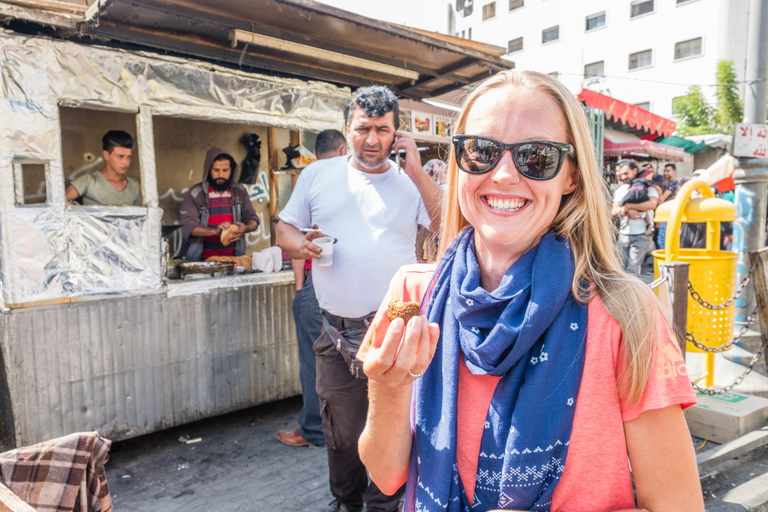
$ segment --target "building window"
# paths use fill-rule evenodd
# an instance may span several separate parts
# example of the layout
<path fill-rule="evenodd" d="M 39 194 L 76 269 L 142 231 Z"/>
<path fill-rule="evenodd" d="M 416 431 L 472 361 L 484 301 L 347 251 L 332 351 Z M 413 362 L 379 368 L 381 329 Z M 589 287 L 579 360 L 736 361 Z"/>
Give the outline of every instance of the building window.
<path fill-rule="evenodd" d="M 465 34 L 466 34 L 465 30 L 462 30 L 461 33 L 461 38 L 465 38 Z"/>
<path fill-rule="evenodd" d="M 595 77 L 604 76 L 604 61 L 597 62 L 591 63 L 584 66 L 584 78 L 590 78 Z"/>
<path fill-rule="evenodd" d="M 675 60 L 679 60 L 702 55 L 702 38 L 696 38 L 690 40 L 679 42 L 675 44 Z"/>
<path fill-rule="evenodd" d="M 509 41 L 508 44 L 508 53 L 512 53 L 520 51 L 523 49 L 523 37 L 519 37 L 517 38 Z"/>
<path fill-rule="evenodd" d="M 482 18 L 484 22 L 485 21 L 491 19 L 495 17 L 495 14 L 496 2 L 492 2 L 483 6 L 483 14 Z"/>
<path fill-rule="evenodd" d="M 676 0 L 676 5 L 679 5 L 691 2 L 692 0 Z"/>
<path fill-rule="evenodd" d="M 651 103 L 647 101 L 645 102 L 635 103 L 634 105 L 638 107 L 639 108 L 649 111 L 651 110 Z"/>
<path fill-rule="evenodd" d="M 524 0 L 509 0 L 509 11 L 512 11 L 516 9 L 520 8 L 524 6 Z"/>
<path fill-rule="evenodd" d="M 633 53 L 629 55 L 629 64 L 628 66 L 629 70 L 644 68 L 652 66 L 652 50 L 650 49 L 644 51 Z"/>
<path fill-rule="evenodd" d="M 46 164 L 43 162 L 14 162 L 13 167 L 15 202 L 16 205 L 24 205 L 45 204 L 49 202 L 46 179 Z"/>
<path fill-rule="evenodd" d="M 542 31 L 542 44 L 558 40 L 559 38 L 559 26 L 555 26 L 550 28 L 549 28 Z"/>
<path fill-rule="evenodd" d="M 605 26 L 606 22 L 606 16 L 605 12 L 600 13 L 596 14 L 586 17 L 586 31 L 590 31 Z"/>
<path fill-rule="evenodd" d="M 548 75 L 559 79 L 560 73 L 557 71 L 552 72 L 548 73 Z"/>
<path fill-rule="evenodd" d="M 631 5 L 631 11 L 630 18 L 637 17 L 646 14 L 654 12 L 654 0 L 635 0 Z"/>

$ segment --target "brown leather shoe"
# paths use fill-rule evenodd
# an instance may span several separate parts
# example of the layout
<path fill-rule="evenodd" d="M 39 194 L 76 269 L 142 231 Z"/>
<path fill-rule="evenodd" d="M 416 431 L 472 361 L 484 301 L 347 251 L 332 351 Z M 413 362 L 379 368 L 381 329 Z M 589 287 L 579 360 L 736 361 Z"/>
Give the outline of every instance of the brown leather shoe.
<path fill-rule="evenodd" d="M 302 446 L 308 446 L 310 443 L 301 435 L 298 429 L 294 431 L 279 431 L 277 435 L 278 440 L 286 445 L 295 447 Z"/>

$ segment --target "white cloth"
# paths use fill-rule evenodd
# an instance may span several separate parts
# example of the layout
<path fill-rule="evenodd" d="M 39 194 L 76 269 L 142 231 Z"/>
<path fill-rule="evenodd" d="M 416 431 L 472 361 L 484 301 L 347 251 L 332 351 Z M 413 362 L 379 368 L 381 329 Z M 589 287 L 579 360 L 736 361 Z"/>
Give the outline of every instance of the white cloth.
<path fill-rule="evenodd" d="M 386 172 L 379 174 L 361 172 L 350 164 L 347 155 L 314 162 L 304 169 L 286 206 L 278 216 L 281 220 L 298 228 L 308 228 L 316 224 L 326 235 L 337 238 L 338 242 L 334 245 L 332 266 L 319 266 L 313 263 L 312 274 L 313 282 L 320 307 L 335 315 L 348 318 L 358 318 L 376 311 L 387 292 L 390 280 L 401 266 L 416 262 L 415 243 L 418 224 L 429 226 L 430 220 L 419 192 L 412 180 L 392 164 Z"/>
<path fill-rule="evenodd" d="M 251 256 L 252 260 L 252 266 L 253 270 L 257 270 L 266 273 L 276 272 L 281 270 L 282 266 L 282 250 L 278 247 L 270 247 L 262 251 L 253 253 Z"/>
<path fill-rule="evenodd" d="M 647 228 L 649 223 L 653 223 L 653 210 L 645 211 L 643 216 L 636 219 L 629 219 L 625 226 L 622 222 L 622 227 L 619 231 L 620 234 L 625 235 L 632 235 L 645 234 Z M 614 203 L 620 203 L 628 193 L 630 186 L 629 184 L 622 184 L 614 191 Z M 657 191 L 654 187 L 648 187 L 648 194 L 649 198 L 659 198 L 659 195 Z"/>

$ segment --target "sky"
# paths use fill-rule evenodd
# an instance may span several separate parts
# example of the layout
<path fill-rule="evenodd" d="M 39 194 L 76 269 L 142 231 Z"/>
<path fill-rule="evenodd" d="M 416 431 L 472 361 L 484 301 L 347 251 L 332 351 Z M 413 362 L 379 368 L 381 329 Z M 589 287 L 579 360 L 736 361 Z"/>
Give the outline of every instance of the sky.
<path fill-rule="evenodd" d="M 375 19 L 443 33 L 447 33 L 447 0 L 379 0 L 375 1 L 367 0 L 318 0 L 319 2 Z"/>

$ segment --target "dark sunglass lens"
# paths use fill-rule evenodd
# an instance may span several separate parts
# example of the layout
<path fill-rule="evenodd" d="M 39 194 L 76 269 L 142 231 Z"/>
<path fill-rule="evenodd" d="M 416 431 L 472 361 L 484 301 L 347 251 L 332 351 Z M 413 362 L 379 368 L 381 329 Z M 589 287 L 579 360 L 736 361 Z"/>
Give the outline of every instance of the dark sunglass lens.
<path fill-rule="evenodd" d="M 459 159 L 460 167 L 464 170 L 471 173 L 479 173 L 488 170 L 495 159 L 498 152 L 498 148 L 495 142 L 483 139 L 470 138 L 462 140 L 459 147 Z"/>
<path fill-rule="evenodd" d="M 548 179 L 553 177 L 558 170 L 560 158 L 560 152 L 555 146 L 545 143 L 532 143 L 519 146 L 517 150 L 517 166 L 521 173 L 533 179 Z"/>

